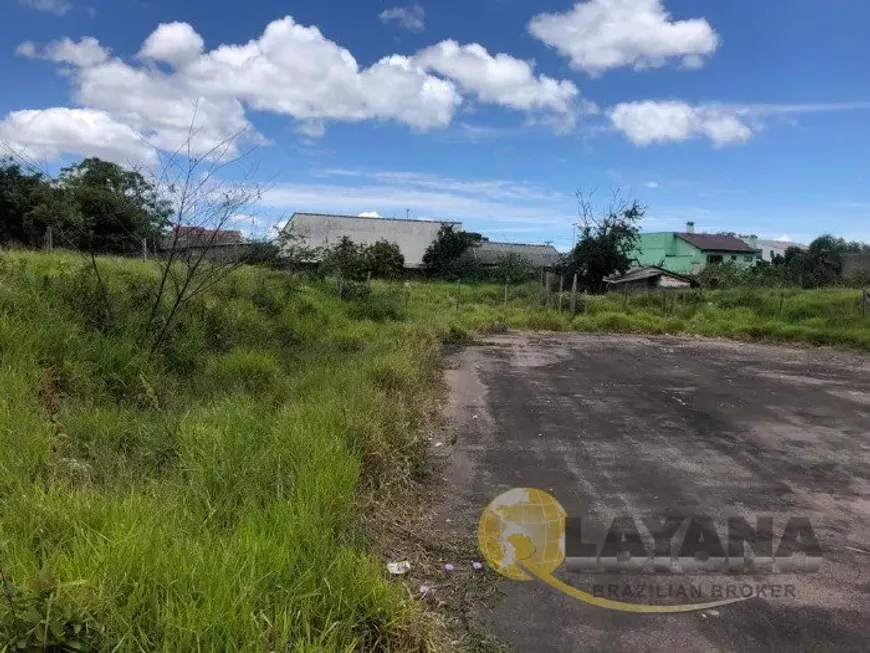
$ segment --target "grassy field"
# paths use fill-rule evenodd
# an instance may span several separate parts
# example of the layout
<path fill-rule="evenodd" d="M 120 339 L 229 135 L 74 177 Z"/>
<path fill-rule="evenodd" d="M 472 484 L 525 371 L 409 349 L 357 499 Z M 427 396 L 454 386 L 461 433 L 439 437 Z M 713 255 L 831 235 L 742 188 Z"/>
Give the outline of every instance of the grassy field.
<path fill-rule="evenodd" d="M 870 348 L 870 320 L 862 316 L 859 290 L 783 291 L 757 290 L 651 295 L 592 297 L 576 316 L 546 304 L 537 284 L 511 288 L 506 306 L 502 286 L 461 286 L 443 283 L 376 283 L 340 301 L 331 282 L 306 280 L 255 268 L 241 269 L 192 303 L 157 356 L 149 357 L 141 339 L 143 314 L 156 269 L 143 262 L 104 259 L 99 265 L 110 291 L 108 299 L 98 292 L 81 256 L 7 253 L 0 260 L 0 643 L 12 650 L 106 650 L 116 651 L 429 650 L 439 637 L 401 583 L 386 578 L 371 535 L 380 507 L 399 500 L 427 459 L 419 434 L 438 383 L 441 341 L 466 342 L 479 332 L 516 329 L 724 335 Z"/>
<path fill-rule="evenodd" d="M 429 647 L 431 635 L 402 584 L 386 580 L 382 561 L 375 557 L 358 507 L 376 496 L 400 492 L 422 453 L 413 435 L 424 416 L 425 396 L 437 380 L 439 347 L 433 328 L 408 322 L 385 321 L 374 304 L 344 301 L 283 274 L 243 268 L 190 306 L 162 354 L 149 362 L 138 340 L 146 290 L 154 281 L 154 269 L 140 262 L 103 261 L 100 266 L 115 299 L 108 311 L 88 280 L 82 257 L 15 253 L 0 257 L 0 571 L 0 648 L 40 650 L 45 642 L 58 646 L 48 650 L 191 651 L 421 650 Z"/>
<path fill-rule="evenodd" d="M 576 316 L 569 313 L 570 293 L 563 293 L 562 310 L 558 310 L 558 293 L 553 293 L 548 307 L 542 286 L 535 283 L 508 289 L 508 304 L 504 304 L 504 287 L 492 285 L 464 285 L 459 288 L 459 307 L 456 306 L 456 284 L 413 283 L 408 303 L 412 318 L 446 329 L 485 330 L 503 325 L 513 329 L 661 334 L 685 334 L 746 338 L 870 349 L 870 305 L 862 312 L 862 290 L 831 288 L 814 290 L 749 288 L 743 289 L 639 293 L 626 297 L 619 293 L 589 297 L 586 309 L 583 294 L 578 294 Z"/>

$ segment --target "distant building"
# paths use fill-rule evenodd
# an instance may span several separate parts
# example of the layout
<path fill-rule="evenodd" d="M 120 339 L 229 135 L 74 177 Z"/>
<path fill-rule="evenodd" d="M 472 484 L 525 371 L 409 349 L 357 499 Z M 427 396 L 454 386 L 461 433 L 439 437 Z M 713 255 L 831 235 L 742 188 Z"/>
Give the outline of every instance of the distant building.
<path fill-rule="evenodd" d="M 784 256 L 787 249 L 791 247 L 796 247 L 805 250 L 806 245 L 784 240 L 757 240 L 757 247 L 761 252 L 761 259 L 767 262 L 772 262 L 776 256 Z M 743 238 L 746 243 L 748 239 Z"/>
<path fill-rule="evenodd" d="M 609 288 L 615 290 L 627 290 L 631 291 L 672 288 L 689 288 L 698 284 L 690 278 L 655 266 L 646 266 L 631 269 L 624 274 L 604 279 Z"/>
<path fill-rule="evenodd" d="M 730 262 L 743 266 L 750 266 L 755 264 L 759 257 L 758 247 L 735 236 L 720 234 L 694 233 L 694 222 L 688 222 L 686 232 L 662 232 L 641 234 L 629 256 L 638 267 L 652 266 L 680 274 L 697 274 L 708 265 L 714 263 Z"/>
<path fill-rule="evenodd" d="M 188 260 L 207 260 L 213 262 L 227 263 L 241 261 L 250 254 L 255 245 L 247 243 L 242 232 L 235 230 L 209 229 L 204 227 L 179 225 L 165 235 L 158 249 L 161 256 L 183 257 Z"/>
<path fill-rule="evenodd" d="M 860 275 L 870 275 L 870 254 L 856 253 L 843 254 L 842 260 L 843 264 L 842 276 L 847 279 L 852 279 Z"/>
<path fill-rule="evenodd" d="M 305 213 L 294 213 L 283 229 L 283 233 L 291 234 L 299 238 L 300 244 L 309 247 L 323 248 L 334 247 L 345 236 L 357 244 L 370 245 L 383 240 L 394 243 L 398 246 L 404 257 L 406 268 L 420 268 L 423 263 L 423 257 L 430 244 L 434 242 L 442 225 L 451 224 L 461 227 L 461 223 L 422 220 L 416 219 L 398 219 L 327 214 Z"/>
<path fill-rule="evenodd" d="M 559 265 L 561 256 L 552 244 L 531 244 L 496 242 L 486 240 L 474 249 L 474 256 L 483 266 L 491 266 L 496 265 L 503 259 L 507 257 L 517 257 L 533 267 L 540 268 L 554 268 Z"/>
<path fill-rule="evenodd" d="M 245 243 L 244 235 L 240 231 L 234 230 L 210 229 L 204 227 L 179 225 L 165 237 L 163 249 L 197 249 L 209 247 L 216 247 L 240 245 Z"/>

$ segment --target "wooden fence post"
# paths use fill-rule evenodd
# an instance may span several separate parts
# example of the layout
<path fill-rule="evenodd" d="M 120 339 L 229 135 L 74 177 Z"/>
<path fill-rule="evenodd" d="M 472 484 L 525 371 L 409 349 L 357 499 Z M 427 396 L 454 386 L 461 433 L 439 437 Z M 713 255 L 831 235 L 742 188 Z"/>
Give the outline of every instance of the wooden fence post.
<path fill-rule="evenodd" d="M 559 292 L 559 297 L 558 308 L 561 313 L 562 310 L 562 305 L 564 285 L 564 275 L 560 275 Z"/>
<path fill-rule="evenodd" d="M 867 292 L 866 288 L 862 288 L 862 317 L 866 317 L 867 309 Z"/>
<path fill-rule="evenodd" d="M 457 278 L 456 282 L 455 299 L 455 306 L 458 310 L 460 303 L 460 288 L 461 280 Z"/>
<path fill-rule="evenodd" d="M 53 230 L 51 226 L 48 226 L 46 230 L 45 243 L 45 247 L 48 253 L 51 253 L 53 250 Z"/>
<path fill-rule="evenodd" d="M 504 288 L 504 307 L 507 308 L 508 302 L 508 285 L 509 284 L 505 283 Z"/>
<path fill-rule="evenodd" d="M 578 280 L 578 275 L 575 273 L 573 276 L 571 295 L 570 304 L 570 309 L 572 316 L 576 315 L 576 300 Z"/>
<path fill-rule="evenodd" d="M 586 314 L 588 313 L 588 301 L 589 303 L 588 294 L 588 290 L 584 290 L 583 309 L 583 313 Z"/>
<path fill-rule="evenodd" d="M 142 238 L 142 256 L 143 260 L 147 260 L 148 258 L 148 253 L 147 238 Z"/>
<path fill-rule="evenodd" d="M 550 273 L 548 270 L 545 275 L 545 290 L 546 306 L 549 310 L 551 301 L 550 294 Z"/>
<path fill-rule="evenodd" d="M 784 301 L 784 293 L 782 290 L 780 294 L 780 299 L 778 309 L 778 317 L 781 318 L 782 316 L 783 307 Z"/>

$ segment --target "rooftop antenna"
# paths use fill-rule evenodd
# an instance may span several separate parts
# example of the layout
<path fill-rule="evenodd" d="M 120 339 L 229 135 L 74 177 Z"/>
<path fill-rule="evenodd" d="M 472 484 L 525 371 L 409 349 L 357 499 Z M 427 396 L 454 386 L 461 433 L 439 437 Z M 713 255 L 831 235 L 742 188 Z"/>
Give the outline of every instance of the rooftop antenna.
<path fill-rule="evenodd" d="M 409 219 L 410 211 L 409 207 L 407 210 L 406 208 L 406 219 Z"/>

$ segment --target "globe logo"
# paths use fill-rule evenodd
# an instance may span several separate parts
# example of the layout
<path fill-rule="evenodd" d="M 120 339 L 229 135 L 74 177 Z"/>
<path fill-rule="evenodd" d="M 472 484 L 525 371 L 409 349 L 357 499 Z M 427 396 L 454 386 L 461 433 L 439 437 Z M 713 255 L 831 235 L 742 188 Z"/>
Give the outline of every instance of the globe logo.
<path fill-rule="evenodd" d="M 481 516 L 478 527 L 479 547 L 486 561 L 501 575 L 516 581 L 530 581 L 534 578 L 517 563 L 523 563 L 549 575 L 563 563 L 565 558 L 565 510 L 553 496 L 541 490 L 532 488 L 514 488 L 500 495 L 487 505 Z"/>

